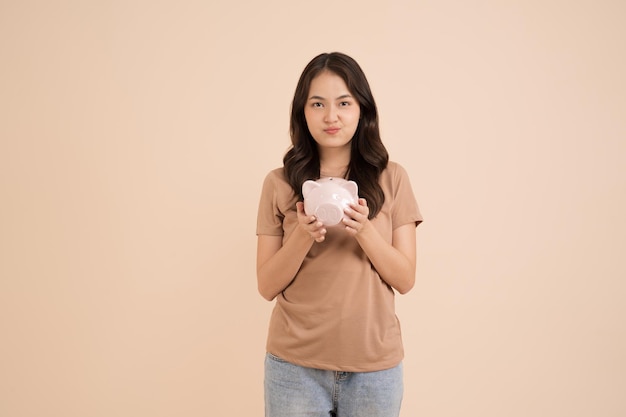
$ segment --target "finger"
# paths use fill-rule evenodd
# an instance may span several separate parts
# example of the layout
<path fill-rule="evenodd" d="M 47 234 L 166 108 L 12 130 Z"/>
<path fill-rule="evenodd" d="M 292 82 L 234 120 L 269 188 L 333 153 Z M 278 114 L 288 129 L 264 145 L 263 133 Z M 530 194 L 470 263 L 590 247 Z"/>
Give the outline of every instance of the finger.
<path fill-rule="evenodd" d="M 360 222 L 362 222 L 369 218 L 369 208 L 365 205 L 357 205 L 350 207 L 353 209 L 353 213 L 348 213 L 350 216 Z"/>
<path fill-rule="evenodd" d="M 313 221 L 309 223 L 311 232 L 318 232 L 322 230 L 323 230 L 323 226 L 324 226 L 322 222 L 318 221 L 314 218 L 313 217 Z"/>
<path fill-rule="evenodd" d="M 307 225 L 311 225 L 316 221 L 316 217 L 314 216 L 307 216 L 307 215 L 304 210 L 304 207 L 302 202 L 297 202 L 296 205 L 297 214 L 299 222 Z"/>
<path fill-rule="evenodd" d="M 367 207 L 352 205 L 354 206 L 347 207 L 344 211 L 345 214 L 349 217 L 353 219 L 358 220 L 362 218 L 367 217 L 368 213 Z"/>
<path fill-rule="evenodd" d="M 344 218 L 342 221 L 342 223 L 347 227 L 356 230 L 360 223 L 356 220 L 352 218 Z"/>
<path fill-rule="evenodd" d="M 321 233 L 326 233 L 326 230 L 322 222 L 315 220 L 314 221 L 308 224 L 307 225 L 307 231 L 312 235 L 318 234 Z"/>
<path fill-rule="evenodd" d="M 325 240 L 326 229 L 321 229 L 318 233 L 314 234 L 312 234 L 312 236 L 316 242 L 320 243 L 321 242 Z"/>
<path fill-rule="evenodd" d="M 304 209 L 304 203 L 302 202 L 297 202 L 296 204 L 296 208 L 298 216 L 306 217 L 307 215 Z M 308 216 L 307 219 L 307 223 L 311 223 L 315 220 L 315 216 Z"/>
<path fill-rule="evenodd" d="M 351 208 L 358 212 L 364 212 L 369 210 L 369 209 L 365 200 L 363 199 L 359 199 L 358 201 L 349 205 Z"/>
<path fill-rule="evenodd" d="M 326 234 L 327 232 L 325 228 L 322 227 L 324 226 L 319 226 L 321 227 L 315 227 L 317 228 L 313 230 L 313 234 L 318 234 L 322 236 Z"/>

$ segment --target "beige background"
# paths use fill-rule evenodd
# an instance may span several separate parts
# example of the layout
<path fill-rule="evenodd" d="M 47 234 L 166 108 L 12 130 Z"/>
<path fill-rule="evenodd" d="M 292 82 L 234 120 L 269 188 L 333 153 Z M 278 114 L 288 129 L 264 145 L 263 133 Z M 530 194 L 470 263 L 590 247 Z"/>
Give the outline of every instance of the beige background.
<path fill-rule="evenodd" d="M 626 416 L 626 255 L 626 3 L 619 1 L 317 1 L 1 1 L 0 15 L 0 416 L 39 416 L 262 416 L 262 368 L 266 327 L 272 305 L 257 295 L 254 268 L 256 207 L 263 175 L 279 164 L 288 144 L 288 112 L 297 79 L 305 64 L 319 52 L 340 50 L 358 59 L 368 76 L 379 106 L 383 137 L 393 159 L 406 166 L 427 222 L 418 228 L 419 262 L 416 288 L 397 302 L 407 347 L 404 416 L 464 417 L 591 416 Z"/>

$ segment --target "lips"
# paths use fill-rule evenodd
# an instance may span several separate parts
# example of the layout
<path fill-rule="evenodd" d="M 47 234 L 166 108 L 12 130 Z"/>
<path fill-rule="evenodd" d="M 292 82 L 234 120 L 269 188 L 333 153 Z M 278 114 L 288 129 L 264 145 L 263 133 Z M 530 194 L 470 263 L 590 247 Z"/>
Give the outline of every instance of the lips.
<path fill-rule="evenodd" d="M 341 129 L 337 127 L 333 127 L 331 128 L 324 129 L 324 133 L 325 132 L 328 134 L 334 134 L 336 133 Z"/>

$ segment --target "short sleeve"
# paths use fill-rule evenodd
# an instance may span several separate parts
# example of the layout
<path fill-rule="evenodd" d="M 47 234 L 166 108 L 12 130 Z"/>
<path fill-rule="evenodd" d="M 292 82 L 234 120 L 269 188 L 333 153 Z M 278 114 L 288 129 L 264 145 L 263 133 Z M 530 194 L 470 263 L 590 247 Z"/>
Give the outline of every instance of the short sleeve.
<path fill-rule="evenodd" d="M 406 224 L 413 223 L 417 226 L 423 221 L 408 175 L 404 168 L 400 164 L 395 164 L 395 169 L 393 175 L 394 190 L 393 203 L 391 212 L 392 222 L 392 228 L 394 229 Z"/>
<path fill-rule="evenodd" d="M 272 170 L 266 177 L 263 183 L 258 209 L 256 235 L 262 235 L 283 236 L 283 229 L 282 225 L 284 216 L 280 211 L 278 207 L 276 175 Z"/>

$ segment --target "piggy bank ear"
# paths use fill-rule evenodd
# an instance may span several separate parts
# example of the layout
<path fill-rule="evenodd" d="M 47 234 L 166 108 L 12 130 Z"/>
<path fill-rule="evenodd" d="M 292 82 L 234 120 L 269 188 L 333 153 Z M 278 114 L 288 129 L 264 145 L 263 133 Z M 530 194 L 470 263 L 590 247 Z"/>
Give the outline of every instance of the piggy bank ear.
<path fill-rule="evenodd" d="M 302 192 L 305 199 L 307 195 L 313 190 L 320 187 L 321 186 L 320 184 L 316 182 L 311 180 L 308 180 L 303 183 L 302 188 Z"/>
<path fill-rule="evenodd" d="M 355 202 L 358 201 L 358 187 L 355 181 L 348 181 L 341 186 L 348 191 L 354 199 Z"/>

